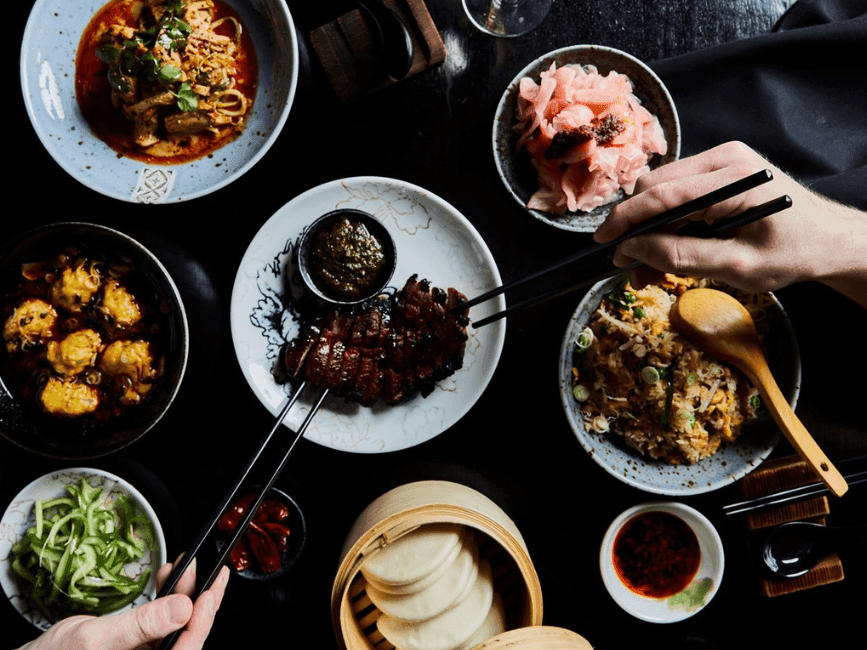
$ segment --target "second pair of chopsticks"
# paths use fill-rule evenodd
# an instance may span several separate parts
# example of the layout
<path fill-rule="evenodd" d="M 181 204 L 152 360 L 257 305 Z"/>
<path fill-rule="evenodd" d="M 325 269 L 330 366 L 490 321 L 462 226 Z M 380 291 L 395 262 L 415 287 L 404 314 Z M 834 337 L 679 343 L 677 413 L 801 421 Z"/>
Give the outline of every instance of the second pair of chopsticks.
<path fill-rule="evenodd" d="M 723 510 L 725 514 L 730 515 L 749 512 L 776 505 L 780 505 L 826 494 L 830 492 L 826 485 L 822 482 L 818 482 L 785 490 L 771 494 L 724 506 Z M 848 485 L 853 486 L 858 484 L 867 483 L 867 471 L 860 471 L 845 476 Z"/>
<path fill-rule="evenodd" d="M 240 540 L 267 495 L 283 470 L 294 450 L 328 393 L 327 390 L 320 393 L 297 431 L 291 432 L 287 440 L 283 441 L 282 453 L 278 454 L 278 463 L 272 467 L 268 480 L 259 488 L 255 498 L 247 507 L 244 515 L 235 528 L 230 538 L 220 551 L 216 560 L 207 567 L 198 566 L 195 592 L 192 596 L 193 601 L 211 586 L 234 548 Z M 174 565 L 173 570 L 158 594 L 159 598 L 171 593 L 206 541 L 214 531 L 220 517 L 241 495 L 246 481 L 257 464 L 263 452 L 306 386 L 306 381 L 300 384 L 279 413 L 269 432 L 258 447 L 231 488 L 202 528 L 181 559 Z M 168 650 L 172 648 L 182 630 L 178 630 L 164 638 L 159 646 L 159 650 Z M 203 569 L 207 571 L 207 578 L 199 579 L 204 574 Z"/>
<path fill-rule="evenodd" d="M 765 169 L 738 180 L 662 213 L 641 223 L 619 237 L 609 242 L 595 244 L 536 272 L 486 292 L 469 300 L 461 305 L 461 309 L 470 308 L 491 298 L 586 257 L 611 249 L 630 238 L 655 231 L 681 220 L 696 212 L 706 209 L 720 202 L 755 188 L 774 179 L 771 170 Z"/>

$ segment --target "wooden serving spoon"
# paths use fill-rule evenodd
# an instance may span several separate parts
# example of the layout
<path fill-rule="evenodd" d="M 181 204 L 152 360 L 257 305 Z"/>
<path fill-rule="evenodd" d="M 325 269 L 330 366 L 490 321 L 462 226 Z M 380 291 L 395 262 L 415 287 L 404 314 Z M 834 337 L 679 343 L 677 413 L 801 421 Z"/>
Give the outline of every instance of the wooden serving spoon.
<path fill-rule="evenodd" d="M 698 288 L 685 292 L 672 307 L 669 317 L 672 327 L 697 345 L 721 360 L 729 363 L 740 369 L 757 388 L 773 418 L 791 444 L 821 479 L 833 494 L 840 496 L 849 489 L 845 479 L 834 466 L 799 420 L 780 390 L 768 366 L 751 316 L 741 303 L 728 294 L 714 289 Z"/>

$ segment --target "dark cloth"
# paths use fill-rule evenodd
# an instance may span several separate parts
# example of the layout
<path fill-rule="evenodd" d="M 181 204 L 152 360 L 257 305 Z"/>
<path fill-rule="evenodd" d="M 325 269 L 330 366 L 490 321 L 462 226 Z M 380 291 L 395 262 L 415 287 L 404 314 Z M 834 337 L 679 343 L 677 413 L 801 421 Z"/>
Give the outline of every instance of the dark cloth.
<path fill-rule="evenodd" d="M 682 129 L 682 158 L 730 140 L 741 140 L 761 153 L 774 164 L 825 196 L 867 210 L 867 0 L 799 0 L 784 14 L 770 33 L 655 62 L 651 65 L 669 89 L 678 111 Z"/>

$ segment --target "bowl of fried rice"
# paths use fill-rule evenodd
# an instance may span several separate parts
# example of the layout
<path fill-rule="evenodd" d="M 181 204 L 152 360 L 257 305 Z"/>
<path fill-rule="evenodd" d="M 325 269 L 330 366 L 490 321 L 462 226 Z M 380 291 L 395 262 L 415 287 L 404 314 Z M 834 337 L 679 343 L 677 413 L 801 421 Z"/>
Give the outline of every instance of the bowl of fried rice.
<path fill-rule="evenodd" d="M 685 278 L 667 274 L 661 282 L 635 291 L 625 276 L 600 282 L 591 289 L 574 312 L 561 346 L 559 373 L 561 399 L 567 419 L 581 445 L 601 467 L 624 482 L 653 493 L 681 496 L 711 491 L 745 476 L 768 456 L 780 439 L 780 432 L 764 408 L 757 391 L 739 370 L 706 354 L 670 327 L 667 314 L 679 295 L 695 287 L 708 286 L 731 293 L 748 309 L 757 325 L 762 338 L 774 345 L 764 345 L 771 369 L 793 409 L 797 401 L 801 369 L 796 339 L 785 311 L 773 294 L 748 294 L 705 279 Z"/>

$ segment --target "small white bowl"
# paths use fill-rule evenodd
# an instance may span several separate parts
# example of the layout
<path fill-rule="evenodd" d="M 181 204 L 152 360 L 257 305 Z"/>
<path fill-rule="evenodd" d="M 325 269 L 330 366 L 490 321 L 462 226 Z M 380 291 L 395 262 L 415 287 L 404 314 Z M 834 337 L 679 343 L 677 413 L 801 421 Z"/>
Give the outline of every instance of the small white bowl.
<path fill-rule="evenodd" d="M 628 53 L 613 48 L 597 45 L 574 45 L 552 51 L 534 60 L 518 73 L 506 89 L 497 107 L 493 127 L 493 151 L 498 173 L 508 192 L 519 205 L 534 217 L 546 224 L 562 230 L 577 232 L 593 232 L 617 203 L 625 198 L 624 191 L 619 191 L 615 199 L 588 212 L 580 211 L 556 215 L 526 208 L 526 204 L 538 187 L 534 173 L 528 173 L 529 161 L 522 165 L 522 153 L 515 150 L 518 134 L 513 130 L 519 83 L 522 78 L 530 77 L 538 81 L 539 75 L 554 63 L 559 67 L 572 64 L 585 66 L 592 65 L 603 75 L 613 71 L 626 75 L 633 84 L 633 93 L 647 110 L 658 118 L 668 144 L 668 152 L 663 156 L 654 155 L 649 162 L 651 169 L 679 158 L 681 142 L 679 118 L 672 98 L 661 80 L 648 66 Z"/>
<path fill-rule="evenodd" d="M 23 538 L 27 530 L 35 524 L 34 503 L 38 501 L 68 495 L 67 486 L 77 484 L 82 477 L 86 477 L 91 486 L 103 489 L 107 494 L 107 502 L 109 505 L 118 494 L 125 494 L 132 498 L 153 525 L 155 536 L 155 547 L 146 552 L 140 560 L 126 565 L 123 572 L 133 579 L 147 569 L 151 568 L 151 576 L 143 593 L 130 605 L 117 611 L 125 611 L 153 600 L 156 595 L 156 571 L 167 562 L 166 543 L 163 529 L 154 510 L 141 493 L 125 480 L 113 474 L 97 469 L 80 467 L 60 470 L 45 475 L 33 481 L 21 490 L 8 506 L 0 522 L 0 585 L 14 608 L 27 620 L 40 630 L 45 631 L 52 625 L 39 609 L 33 605 L 22 591 L 20 582 L 12 569 L 12 547 Z"/>
<path fill-rule="evenodd" d="M 724 553 L 721 540 L 716 530 L 709 520 L 695 509 L 677 502 L 660 501 L 641 504 L 628 509 L 622 513 L 612 522 L 603 539 L 600 552 L 600 568 L 604 584 L 610 595 L 620 607 L 633 616 L 642 620 L 655 623 L 672 623 L 691 617 L 707 605 L 718 591 L 724 571 Z M 651 598 L 634 592 L 623 583 L 614 567 L 613 551 L 616 538 L 623 526 L 635 516 L 649 512 L 664 512 L 676 516 L 686 523 L 696 535 L 699 544 L 701 557 L 699 567 L 692 581 L 681 591 L 666 598 Z"/>

